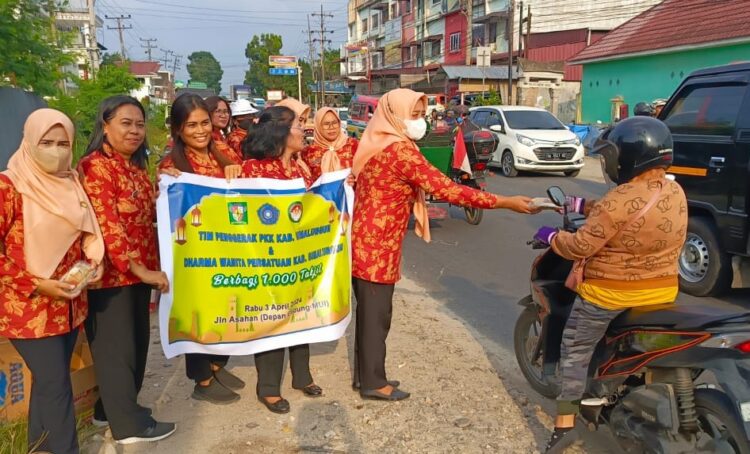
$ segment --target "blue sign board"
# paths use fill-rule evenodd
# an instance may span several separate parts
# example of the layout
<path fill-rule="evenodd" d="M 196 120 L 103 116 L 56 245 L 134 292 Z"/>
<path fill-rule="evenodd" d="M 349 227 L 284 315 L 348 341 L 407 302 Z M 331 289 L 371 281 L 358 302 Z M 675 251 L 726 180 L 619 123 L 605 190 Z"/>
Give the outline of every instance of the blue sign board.
<path fill-rule="evenodd" d="M 269 74 L 272 75 L 276 75 L 293 76 L 297 75 L 297 68 L 287 68 L 279 67 L 277 68 L 269 68 Z"/>

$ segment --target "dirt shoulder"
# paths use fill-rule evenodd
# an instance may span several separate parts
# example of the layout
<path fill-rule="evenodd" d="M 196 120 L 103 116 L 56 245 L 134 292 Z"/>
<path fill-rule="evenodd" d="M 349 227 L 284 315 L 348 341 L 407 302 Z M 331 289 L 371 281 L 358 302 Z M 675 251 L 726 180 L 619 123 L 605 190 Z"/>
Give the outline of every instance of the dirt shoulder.
<path fill-rule="evenodd" d="M 426 296 L 424 290 L 411 281 L 405 280 L 398 284 L 394 301 L 393 324 L 389 338 L 387 367 L 389 378 L 401 380 L 402 388 L 413 393 L 407 401 L 388 403 L 362 400 L 351 388 L 352 328 L 340 341 L 312 345 L 311 367 L 315 380 L 324 390 L 324 397 L 311 399 L 292 389 L 288 369 L 282 389 L 283 396 L 291 402 L 292 411 L 286 415 L 273 415 L 256 400 L 254 390 L 257 376 L 250 357 L 234 357 L 227 368 L 247 382 L 240 401 L 228 406 L 217 406 L 191 399 L 192 382 L 185 377 L 182 357 L 166 361 L 161 350 L 155 325 L 152 332 L 152 343 L 144 389 L 141 394 L 141 403 L 152 408 L 157 419 L 177 422 L 178 429 L 175 435 L 159 443 L 116 446 L 107 432 L 97 435 L 84 448 L 84 453 L 243 453 L 247 452 L 412 453 L 495 453 L 502 452 L 531 453 L 538 450 L 534 437 L 538 424 L 526 402 L 516 403 L 494 371 L 483 350 L 462 323 L 443 313 L 441 303 Z"/>

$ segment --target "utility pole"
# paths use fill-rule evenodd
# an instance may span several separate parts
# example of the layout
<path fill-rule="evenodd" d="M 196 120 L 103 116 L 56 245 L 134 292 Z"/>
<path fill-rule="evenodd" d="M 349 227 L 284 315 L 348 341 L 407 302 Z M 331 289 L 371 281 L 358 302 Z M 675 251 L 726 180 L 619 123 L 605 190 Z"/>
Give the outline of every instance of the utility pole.
<path fill-rule="evenodd" d="M 525 43 L 525 48 L 524 55 L 527 59 L 528 57 L 527 55 L 528 51 L 530 42 L 531 28 L 532 20 L 531 5 L 528 5 L 527 15 L 526 20 L 527 29 Z"/>
<path fill-rule="evenodd" d="M 95 0 L 87 0 L 87 4 L 89 19 L 89 36 L 88 47 L 90 55 L 91 72 L 92 78 L 94 78 L 98 69 L 100 64 L 96 25 Z"/>
<path fill-rule="evenodd" d="M 145 38 L 139 38 L 139 40 L 146 43 L 146 45 L 141 45 L 141 47 L 146 49 L 146 52 L 148 57 L 148 61 L 153 61 L 152 58 L 152 49 L 155 49 L 157 46 L 150 43 L 158 41 L 157 40 L 153 38 L 151 38 L 143 39 Z"/>
<path fill-rule="evenodd" d="M 320 51 L 320 58 L 321 78 L 320 82 L 321 100 L 321 105 L 326 106 L 325 95 L 325 52 L 326 44 L 332 42 L 326 38 L 326 33 L 333 33 L 333 30 L 327 30 L 325 27 L 325 17 L 332 18 L 335 16 L 329 13 L 324 13 L 322 3 L 320 13 L 312 13 L 312 16 L 320 16 L 320 39 L 317 38 L 313 41 L 319 41 L 321 46 Z"/>
<path fill-rule="evenodd" d="M 162 49 L 159 50 L 164 53 L 164 56 L 160 59 L 162 62 L 164 67 L 167 69 L 171 59 L 170 58 L 169 56 L 174 54 L 174 52 L 170 50 Z"/>
<path fill-rule="evenodd" d="M 513 105 L 513 53 L 514 18 L 515 4 L 515 0 L 510 0 L 508 13 L 507 30 L 506 35 L 508 38 L 508 78 L 507 82 L 508 88 L 508 94 L 507 99 L 508 105 Z"/>
<path fill-rule="evenodd" d="M 465 0 L 465 14 L 467 23 L 466 38 L 466 55 L 465 62 L 466 66 L 471 66 L 472 60 L 473 36 L 473 0 Z"/>
<path fill-rule="evenodd" d="M 123 34 L 123 30 L 132 29 L 132 25 L 123 25 L 122 22 L 124 20 L 128 20 L 132 17 L 129 13 L 128 15 L 124 15 L 114 16 L 105 15 L 105 18 L 109 20 L 114 20 L 118 23 L 116 27 L 107 27 L 108 29 L 113 30 L 115 29 L 118 30 L 119 36 L 120 45 L 121 53 L 121 58 L 123 61 L 126 57 L 126 53 Z"/>
<path fill-rule="evenodd" d="M 308 27 L 307 31 L 308 37 L 306 44 L 308 44 L 309 60 L 313 81 L 317 85 L 317 79 L 315 70 L 314 65 L 314 42 L 312 38 L 312 32 L 310 24 L 310 15 L 307 16 Z M 316 111 L 318 108 L 318 90 L 315 90 L 315 98 L 314 105 Z"/>
<path fill-rule="evenodd" d="M 519 59 L 522 55 L 523 45 L 523 25 L 525 21 L 523 17 L 523 5 L 524 7 L 523 1 L 521 1 L 519 11 L 519 19 L 518 42 L 517 47 L 518 45 L 518 51 L 517 55 Z"/>
<path fill-rule="evenodd" d="M 173 54 L 174 56 L 173 69 L 172 73 L 176 75 L 176 71 L 179 69 L 181 69 L 180 64 L 180 63 L 182 56 L 180 55 Z"/>

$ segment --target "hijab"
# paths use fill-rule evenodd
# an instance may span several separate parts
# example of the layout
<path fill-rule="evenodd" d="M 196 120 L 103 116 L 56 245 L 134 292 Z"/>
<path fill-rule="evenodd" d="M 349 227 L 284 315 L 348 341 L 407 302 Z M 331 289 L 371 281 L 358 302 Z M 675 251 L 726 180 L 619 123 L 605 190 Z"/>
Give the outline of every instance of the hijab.
<path fill-rule="evenodd" d="M 314 133 L 314 143 L 322 148 L 326 150 L 321 159 L 321 169 L 322 173 L 327 173 L 342 169 L 337 151 L 346 145 L 348 138 L 338 127 L 339 136 L 332 141 L 328 140 L 322 133 L 323 125 L 323 120 L 327 113 L 332 113 L 339 122 L 341 121 L 337 112 L 333 109 L 329 107 L 323 107 L 316 112 L 314 119 L 315 126 Z"/>
<path fill-rule="evenodd" d="M 47 173 L 40 164 L 41 153 L 38 143 L 52 127 L 61 124 L 72 144 L 74 137 L 74 126 L 69 118 L 57 110 L 45 108 L 34 111 L 25 122 L 23 139 L 18 149 L 9 160 L 7 171 L 3 172 L 22 196 L 23 206 L 24 240 L 24 252 L 27 271 L 35 276 L 46 279 L 50 278 L 75 241 L 83 234 L 83 249 L 87 258 L 97 264 L 102 261 L 104 254 L 104 244 L 94 211 L 76 173 L 72 168 L 72 151 L 57 149 L 59 161 L 59 172 Z"/>
<path fill-rule="evenodd" d="M 411 113 L 420 102 L 427 107 L 427 98 L 425 94 L 407 89 L 399 88 L 388 92 L 380 98 L 378 105 L 363 134 L 353 161 L 353 173 L 357 177 L 370 159 L 384 150 L 393 143 L 406 142 L 417 148 L 415 142 L 407 136 L 404 121 L 411 118 Z M 415 229 L 416 235 L 422 238 L 427 242 L 431 240 L 428 216 L 424 190 L 419 187 L 413 210 L 416 222 Z"/>
<path fill-rule="evenodd" d="M 286 107 L 292 110 L 298 118 L 306 114 L 309 116 L 309 113 L 311 109 L 309 105 L 304 104 L 294 98 L 288 97 L 279 102 L 274 105 Z"/>

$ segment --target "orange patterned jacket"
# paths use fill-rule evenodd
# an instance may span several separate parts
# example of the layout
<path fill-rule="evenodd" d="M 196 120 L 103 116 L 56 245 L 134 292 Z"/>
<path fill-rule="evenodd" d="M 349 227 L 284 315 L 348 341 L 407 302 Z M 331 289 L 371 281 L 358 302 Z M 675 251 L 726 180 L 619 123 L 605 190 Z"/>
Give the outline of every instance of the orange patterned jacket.
<path fill-rule="evenodd" d="M 268 178 L 282 180 L 288 180 L 300 178 L 304 179 L 307 187 L 313 182 L 307 177 L 306 177 L 297 164 L 295 159 L 291 159 L 291 165 L 289 169 L 285 168 L 280 158 L 268 158 L 266 159 L 250 159 L 243 162 L 241 178 Z"/>
<path fill-rule="evenodd" d="M 101 228 L 106 250 L 104 275 L 100 283 L 94 284 L 90 288 L 111 288 L 141 283 L 140 279 L 130 272 L 130 258 L 152 270 L 159 269 L 156 234 L 154 225 L 155 217 L 154 187 L 146 169 L 141 169 L 105 145 L 103 150 L 96 151 L 82 158 L 78 166 L 83 186 L 89 197 Z"/>
<path fill-rule="evenodd" d="M 224 170 L 212 154 L 201 155 L 186 148 L 186 156 L 193 169 L 195 174 L 212 177 L 223 178 L 224 176 Z M 159 164 L 159 169 L 176 168 L 171 154 L 167 154 L 161 161 Z"/>
<path fill-rule="evenodd" d="M 490 208 L 497 204 L 498 196 L 455 183 L 429 163 L 418 149 L 407 142 L 396 142 L 371 158 L 357 177 L 355 192 L 355 203 L 352 227 L 353 277 L 377 283 L 390 284 L 399 281 L 403 241 L 414 202 L 420 188 L 426 192 L 455 205 Z"/>
<path fill-rule="evenodd" d="M 34 294 L 39 280 L 25 270 L 23 206 L 21 194 L 17 191 L 8 177 L 0 173 L 0 247 L 0 325 L 0 336 L 12 339 L 32 339 L 64 334 L 81 325 L 87 316 L 88 306 L 85 292 L 73 300 L 57 299 Z M 78 261 L 84 259 L 81 242 L 77 241 L 70 248 L 52 275 L 51 279 L 59 279 Z"/>
<path fill-rule="evenodd" d="M 315 181 L 321 174 L 321 159 L 327 150 L 319 145 L 313 144 L 302 151 L 301 156 L 311 171 L 312 180 Z M 356 138 L 349 138 L 344 146 L 336 151 L 343 168 L 352 168 L 353 158 L 358 148 L 359 142 Z"/>
<path fill-rule="evenodd" d="M 239 156 L 241 162 L 243 160 L 242 143 L 247 136 L 247 131 L 240 128 L 234 128 L 229 134 L 226 139 L 226 144 L 232 149 L 236 156 Z"/>

